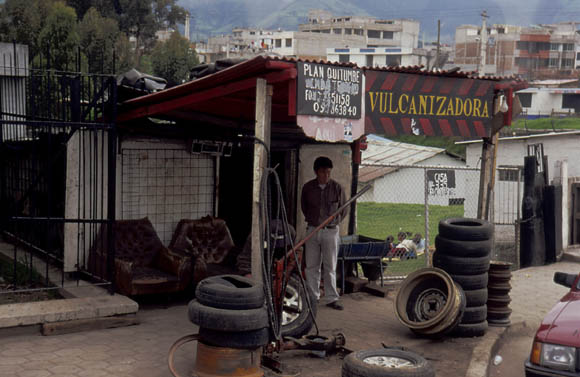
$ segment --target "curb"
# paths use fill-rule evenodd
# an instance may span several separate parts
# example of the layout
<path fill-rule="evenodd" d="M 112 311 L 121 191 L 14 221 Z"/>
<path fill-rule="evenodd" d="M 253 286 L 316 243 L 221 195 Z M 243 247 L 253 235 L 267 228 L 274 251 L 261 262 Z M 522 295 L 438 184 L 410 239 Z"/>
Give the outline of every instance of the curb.
<path fill-rule="evenodd" d="M 486 334 L 482 338 L 478 345 L 472 350 L 472 357 L 465 375 L 465 377 L 488 377 L 489 367 L 492 357 L 497 351 L 504 337 L 511 332 L 517 331 L 517 332 L 530 330 L 535 332 L 535 328 L 530 326 L 526 321 L 520 321 L 522 322 L 513 323 L 508 327 L 494 327 L 490 326 Z"/>
<path fill-rule="evenodd" d="M 563 254 L 562 260 L 565 261 L 571 262 L 580 263 L 580 252 L 578 251 L 565 251 Z"/>

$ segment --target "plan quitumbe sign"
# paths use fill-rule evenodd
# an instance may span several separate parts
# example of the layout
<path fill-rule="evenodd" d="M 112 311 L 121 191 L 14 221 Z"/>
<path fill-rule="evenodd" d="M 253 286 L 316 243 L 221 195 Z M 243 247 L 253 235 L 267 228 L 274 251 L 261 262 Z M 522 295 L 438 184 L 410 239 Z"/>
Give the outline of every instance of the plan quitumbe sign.
<path fill-rule="evenodd" d="M 323 117 L 361 119 L 362 77 L 362 73 L 360 69 L 304 62 L 298 62 L 297 91 L 297 115 L 317 115 Z"/>

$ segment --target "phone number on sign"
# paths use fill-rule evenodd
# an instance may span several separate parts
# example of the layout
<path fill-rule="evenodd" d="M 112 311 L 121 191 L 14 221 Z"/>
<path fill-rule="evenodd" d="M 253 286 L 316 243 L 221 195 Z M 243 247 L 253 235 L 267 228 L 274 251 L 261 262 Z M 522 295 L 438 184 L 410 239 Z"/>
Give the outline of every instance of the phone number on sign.
<path fill-rule="evenodd" d="M 313 105 L 313 110 L 318 113 L 325 114 L 335 115 L 340 116 L 357 116 L 357 108 L 353 106 L 335 104 L 328 106 L 322 105 L 316 102 Z"/>

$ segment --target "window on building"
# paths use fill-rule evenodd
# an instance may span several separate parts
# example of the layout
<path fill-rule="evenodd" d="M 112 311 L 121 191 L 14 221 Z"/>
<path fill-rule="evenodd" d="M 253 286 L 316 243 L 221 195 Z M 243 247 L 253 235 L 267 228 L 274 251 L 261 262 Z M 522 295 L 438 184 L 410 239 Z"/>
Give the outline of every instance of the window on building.
<path fill-rule="evenodd" d="M 256 34 L 255 31 L 250 31 L 249 34 L 251 35 L 255 35 Z"/>
<path fill-rule="evenodd" d="M 517 93 L 517 95 L 519 99 L 522 106 L 523 107 L 527 108 L 531 108 L 532 106 L 532 93 Z"/>
<path fill-rule="evenodd" d="M 334 28 L 333 31 L 334 34 L 340 34 L 338 35 L 342 34 L 342 29 L 338 28 Z"/>
<path fill-rule="evenodd" d="M 374 56 L 372 55 L 366 55 L 366 66 L 369 67 L 373 67 L 374 62 L 373 61 Z"/>
<path fill-rule="evenodd" d="M 401 63 L 401 55 L 387 55 L 386 58 L 386 65 L 389 66 L 399 66 Z"/>
<path fill-rule="evenodd" d="M 360 35 L 362 36 L 364 34 L 363 29 L 354 29 L 354 34 L 356 35 Z"/>
<path fill-rule="evenodd" d="M 574 49 L 574 44 L 570 43 L 567 43 L 563 44 L 563 50 L 566 51 L 573 51 Z"/>
<path fill-rule="evenodd" d="M 550 58 L 549 61 L 549 67 L 558 67 L 559 65 L 559 59 L 557 58 Z"/>
<path fill-rule="evenodd" d="M 576 60 L 580 60 L 580 53 L 577 53 L 576 56 Z"/>
<path fill-rule="evenodd" d="M 321 29 L 320 32 L 323 33 L 330 34 L 330 29 Z"/>
<path fill-rule="evenodd" d="M 285 47 L 292 47 L 292 39 L 290 38 L 286 38 L 285 41 Z"/>
<path fill-rule="evenodd" d="M 550 50 L 553 51 L 558 51 L 560 46 L 560 44 L 558 43 L 550 43 Z"/>
<path fill-rule="evenodd" d="M 580 94 L 563 94 L 562 99 L 562 108 L 565 109 L 573 109 L 576 113 L 580 112 Z"/>
<path fill-rule="evenodd" d="M 394 32 L 392 31 L 383 31 L 383 39 L 393 39 L 394 36 Z"/>
<path fill-rule="evenodd" d="M 282 46 L 282 40 L 280 39 L 276 39 L 275 42 L 275 47 L 277 48 L 281 48 Z"/>
<path fill-rule="evenodd" d="M 346 63 L 350 62 L 350 55 L 348 54 L 340 54 L 339 57 L 339 62 L 344 63 Z"/>
<path fill-rule="evenodd" d="M 571 59 L 566 58 L 562 59 L 562 68 L 568 68 L 573 67 L 574 64 L 574 60 L 572 59 Z"/>
<path fill-rule="evenodd" d="M 497 28 L 497 33 L 500 34 L 505 34 L 506 32 L 505 28 Z"/>
<path fill-rule="evenodd" d="M 345 35 L 351 35 L 352 33 L 352 29 L 350 28 L 345 28 L 344 31 Z"/>
<path fill-rule="evenodd" d="M 381 31 L 379 30 L 368 30 L 367 33 L 368 38 L 381 38 Z"/>
<path fill-rule="evenodd" d="M 518 176 L 521 182 L 525 181 L 524 180 L 524 177 L 523 172 L 519 172 L 524 169 L 521 167 L 518 169 L 512 168 L 508 168 L 510 169 L 500 166 L 497 169 L 498 173 L 499 173 L 498 177 L 499 181 L 501 181 L 518 182 Z"/>

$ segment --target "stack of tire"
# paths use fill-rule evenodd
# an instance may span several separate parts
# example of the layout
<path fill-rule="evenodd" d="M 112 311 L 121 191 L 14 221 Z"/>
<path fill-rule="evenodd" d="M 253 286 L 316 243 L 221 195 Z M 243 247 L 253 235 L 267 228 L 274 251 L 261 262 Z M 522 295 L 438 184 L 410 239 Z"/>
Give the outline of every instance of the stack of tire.
<path fill-rule="evenodd" d="M 482 336 L 487 330 L 488 273 L 493 240 L 493 225 L 485 220 L 466 218 L 450 218 L 439 221 L 439 233 L 435 240 L 436 251 L 433 257 L 433 266 L 444 270 L 462 287 L 466 297 L 466 307 L 461 321 L 451 335 L 463 337 Z"/>
<path fill-rule="evenodd" d="M 221 275 L 203 279 L 196 288 L 196 299 L 189 302 L 188 313 L 190 321 L 199 326 L 199 341 L 209 346 L 239 349 L 255 349 L 268 344 L 270 335 L 268 313 L 265 304 L 265 298 L 262 285 L 255 282 L 251 279 L 235 275 Z"/>
<path fill-rule="evenodd" d="M 488 287 L 488 299 L 487 303 L 488 313 L 488 322 L 490 326 L 505 327 L 509 326 L 511 322 L 509 318 L 512 311 L 509 307 L 511 300 L 509 293 L 511 289 L 510 281 L 511 279 L 511 262 L 492 261 L 490 265 Z"/>

